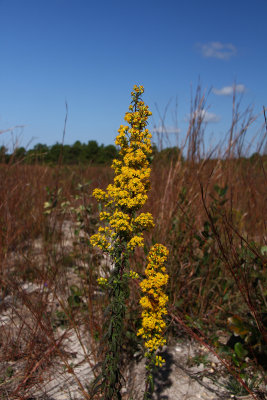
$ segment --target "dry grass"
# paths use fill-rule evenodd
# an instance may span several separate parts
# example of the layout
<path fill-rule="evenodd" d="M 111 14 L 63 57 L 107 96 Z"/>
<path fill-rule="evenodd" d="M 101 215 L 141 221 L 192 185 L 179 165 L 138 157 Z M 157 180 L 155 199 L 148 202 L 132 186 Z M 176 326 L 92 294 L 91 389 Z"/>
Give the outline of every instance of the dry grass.
<path fill-rule="evenodd" d="M 94 187 L 104 187 L 112 180 L 112 171 L 106 167 L 68 167 L 28 166 L 17 162 L 0 166 L 0 280 L 1 284 L 0 311 L 1 320 L 0 333 L 0 399 L 27 399 L 33 389 L 42 384 L 52 366 L 57 369 L 63 367 L 72 373 L 84 398 L 88 398 L 87 389 L 73 369 L 64 345 L 71 334 L 75 334 L 84 351 L 84 359 L 93 366 L 99 361 L 98 346 L 102 333 L 103 313 L 108 300 L 99 293 L 96 280 L 100 265 L 103 272 L 109 266 L 88 246 L 88 237 L 96 228 L 95 212 L 96 205 L 90 195 Z M 169 335 L 174 341 L 180 330 L 191 330 L 192 334 L 207 341 L 216 350 L 215 341 L 206 338 L 220 330 L 231 332 L 225 322 L 228 317 L 237 315 L 256 326 L 259 342 L 266 345 L 266 323 L 263 318 L 267 310 L 266 300 L 267 266 L 266 255 L 261 253 L 261 247 L 267 244 L 266 229 L 267 201 L 266 195 L 267 179 L 267 157 L 244 158 L 239 155 L 245 153 L 243 135 L 254 119 L 248 110 L 244 115 L 245 120 L 238 128 L 241 117 L 234 98 L 233 105 L 233 122 L 228 134 L 228 146 L 205 155 L 202 150 L 203 138 L 203 121 L 200 112 L 206 102 L 199 91 L 193 104 L 185 148 L 189 142 L 187 161 L 180 156 L 172 161 L 156 158 L 152 166 L 151 189 L 147 208 L 155 217 L 156 227 L 153 233 L 153 239 L 168 246 L 170 250 L 169 273 L 171 278 L 169 287 L 170 313 L 174 316 Z M 133 287 L 127 328 L 129 333 L 134 334 L 137 322 L 130 318 L 138 318 L 138 291 Z M 142 254 L 138 254 L 133 262 L 138 270 L 142 271 Z M 130 355 L 137 344 L 133 338 L 126 343 Z M 254 364 L 260 373 L 262 369 L 260 358 L 255 353 Z M 51 204 L 51 213 L 44 215 L 44 204 L 49 200 Z M 221 195 L 219 191 L 227 187 L 227 192 Z M 81 226 L 81 232 L 73 232 Z M 85 209 L 77 211 L 82 204 Z M 76 225 L 78 216 L 81 225 Z M 84 185 L 77 190 L 78 183 Z"/>

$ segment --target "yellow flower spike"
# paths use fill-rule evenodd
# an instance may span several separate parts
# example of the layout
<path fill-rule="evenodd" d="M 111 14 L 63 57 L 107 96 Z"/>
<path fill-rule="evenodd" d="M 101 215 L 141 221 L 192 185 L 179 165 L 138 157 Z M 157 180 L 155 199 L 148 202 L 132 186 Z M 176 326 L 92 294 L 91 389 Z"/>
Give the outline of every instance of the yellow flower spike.
<path fill-rule="evenodd" d="M 126 304 L 126 292 L 116 290 L 114 285 L 124 285 L 129 278 L 140 279 L 138 274 L 133 271 L 127 272 L 130 251 L 134 251 L 138 247 L 144 247 L 144 241 L 143 232 L 155 227 L 151 213 L 140 213 L 140 210 L 147 200 L 147 194 L 150 188 L 150 163 L 152 151 L 151 139 L 152 135 L 147 128 L 148 118 L 152 114 L 141 98 L 145 87 L 135 85 L 131 93 L 132 101 L 124 117 L 126 124 L 119 127 L 115 143 L 119 147 L 118 158 L 113 160 L 112 167 L 114 174 L 114 180 L 105 190 L 95 189 L 93 194 L 97 201 L 103 203 L 103 208 L 99 214 L 100 226 L 97 233 L 90 238 L 91 245 L 98 247 L 108 254 L 115 267 L 115 280 L 114 276 L 107 282 L 104 277 L 97 280 L 100 285 L 108 285 L 111 295 L 110 300 L 113 308 L 119 303 L 118 312 L 114 317 L 118 326 L 122 327 Z M 168 281 L 165 265 L 169 251 L 163 245 L 155 245 L 150 250 L 145 271 L 145 278 L 140 284 L 142 295 L 140 302 L 142 309 L 142 325 L 136 335 L 143 337 L 148 363 L 147 371 L 151 373 L 151 360 L 156 366 L 161 366 L 165 361 L 154 353 L 167 342 L 162 334 L 166 327 L 164 317 L 167 313 L 166 304 L 169 298 L 164 292 L 164 287 Z M 108 356 L 105 361 L 102 373 L 105 378 L 104 389 L 119 387 L 118 383 L 111 382 L 109 371 L 110 365 L 117 356 L 117 348 L 114 352 L 113 339 L 107 342 Z M 116 369 L 115 377 L 120 375 Z"/>
<path fill-rule="evenodd" d="M 112 252 L 114 241 L 118 235 L 128 239 L 127 248 L 132 251 L 137 247 L 144 247 L 144 242 L 141 232 L 150 229 L 154 227 L 153 218 L 151 214 L 147 213 L 142 213 L 134 219 L 132 214 L 136 212 L 144 205 L 148 198 L 147 193 L 150 187 L 150 171 L 148 157 L 152 153 L 151 139 L 152 135 L 147 128 L 147 122 L 148 118 L 151 113 L 147 105 L 142 101 L 141 96 L 144 91 L 144 87 L 135 85 L 132 92 L 132 103 L 129 107 L 129 111 L 125 112 L 125 118 L 127 125 L 120 125 L 115 143 L 120 147 L 120 158 L 113 160 L 112 167 L 115 173 L 114 182 L 107 186 L 106 190 L 98 189 L 93 190 L 93 194 L 97 201 L 104 202 L 105 211 L 100 212 L 100 220 L 103 224 L 108 225 L 109 229 L 100 229 L 98 235 L 92 237 L 91 244 L 99 247 L 107 251 Z M 120 211 L 122 215 L 117 214 Z"/>
<path fill-rule="evenodd" d="M 168 296 L 163 292 L 162 287 L 166 285 L 168 281 L 168 276 L 164 264 L 167 258 L 168 251 L 166 247 L 157 243 L 151 249 L 147 258 L 148 260 L 148 265 L 145 271 L 146 278 L 140 283 L 140 285 L 143 295 L 140 300 L 140 304 L 143 309 L 142 316 L 142 328 L 138 331 L 138 335 L 142 337 L 145 341 L 145 346 L 149 351 L 153 353 L 160 347 L 166 343 L 166 341 L 161 335 L 166 326 L 163 316 L 167 313 L 166 304 L 168 300 Z M 160 366 L 163 364 L 162 360 L 156 358 L 156 364 L 154 365 Z M 141 221 L 146 217 L 141 213 Z"/>

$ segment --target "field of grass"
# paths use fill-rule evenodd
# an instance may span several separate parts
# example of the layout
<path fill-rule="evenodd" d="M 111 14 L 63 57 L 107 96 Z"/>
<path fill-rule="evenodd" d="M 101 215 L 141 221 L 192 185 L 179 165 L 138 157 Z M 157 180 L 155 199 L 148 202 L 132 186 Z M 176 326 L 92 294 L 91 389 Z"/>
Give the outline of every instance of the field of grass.
<path fill-rule="evenodd" d="M 170 252 L 167 267 L 170 278 L 167 290 L 169 296 L 167 337 L 170 344 L 188 335 L 217 354 L 232 377 L 236 378 L 236 394 L 250 392 L 256 397 L 259 382 L 264 382 L 267 366 L 267 191 L 267 156 L 241 157 L 230 147 L 224 157 L 200 157 L 194 143 L 194 131 L 191 135 L 191 151 L 185 161 L 178 153 L 172 158 L 157 154 L 152 162 L 151 189 L 144 210 L 152 213 L 155 221 L 155 229 L 145 237 L 146 245 L 131 261 L 131 268 L 142 276 L 144 272 L 143 257 L 151 243 L 159 242 L 167 246 Z M 97 205 L 91 194 L 94 188 L 104 188 L 112 181 L 113 171 L 107 166 L 57 166 L 27 165 L 17 161 L 0 165 L 0 282 L 1 286 L 0 305 L 0 399 L 28 399 L 33 387 L 45 380 L 46 371 L 60 363 L 71 372 L 72 366 L 62 344 L 69 332 L 74 331 L 82 344 L 89 342 L 88 362 L 94 365 L 99 361 L 105 309 L 109 301 L 96 283 L 100 273 L 103 277 L 110 268 L 109 262 L 89 244 L 89 236 L 98 229 Z M 133 282 L 128 303 L 124 340 L 125 361 L 131 359 L 139 348 L 140 340 L 135 333 L 140 326 L 139 290 Z M 89 398 L 78 374 L 73 374 L 84 398 Z"/>

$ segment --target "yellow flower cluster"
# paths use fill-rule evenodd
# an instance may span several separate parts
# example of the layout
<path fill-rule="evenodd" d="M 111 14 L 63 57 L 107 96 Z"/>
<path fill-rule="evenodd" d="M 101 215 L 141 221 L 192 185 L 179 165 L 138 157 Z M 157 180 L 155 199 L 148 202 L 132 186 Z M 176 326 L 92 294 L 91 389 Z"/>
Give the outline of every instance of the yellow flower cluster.
<path fill-rule="evenodd" d="M 140 98 L 144 91 L 144 87 L 135 85 L 131 93 L 132 97 L 132 101 L 128 111 L 125 115 L 125 119 L 129 125 L 121 125 L 119 129 L 115 142 L 120 148 L 119 155 L 119 159 L 113 160 L 112 167 L 115 173 L 114 182 L 107 186 L 106 190 L 96 189 L 93 192 L 93 196 L 104 205 L 104 211 L 100 212 L 100 219 L 107 229 L 103 231 L 103 226 L 99 228 L 98 233 L 90 238 L 91 244 L 99 247 L 103 250 L 111 254 L 117 241 L 126 240 L 128 243 L 127 248 L 132 251 L 138 246 L 144 247 L 143 231 L 154 227 L 153 218 L 150 213 L 142 213 L 137 216 L 138 210 L 143 206 L 147 199 L 147 194 L 150 185 L 149 181 L 151 169 L 149 167 L 149 158 L 152 152 L 151 139 L 151 134 L 146 127 L 148 118 L 152 113 Z"/>
<path fill-rule="evenodd" d="M 143 230 L 153 228 L 154 226 L 153 217 L 151 213 L 142 213 L 137 217 L 135 218 L 134 223 L 137 226 L 141 229 Z"/>
<path fill-rule="evenodd" d="M 91 244 L 100 248 L 105 251 L 109 251 L 111 246 L 111 242 L 108 239 L 108 238 L 113 236 L 110 234 L 110 230 L 107 228 L 100 227 L 97 234 L 91 236 L 90 239 Z"/>
<path fill-rule="evenodd" d="M 103 190 L 96 188 L 98 189 L 94 189 L 93 194 L 94 197 L 99 201 L 101 201 L 105 199 L 105 192 Z"/>
<path fill-rule="evenodd" d="M 98 284 L 101 286 L 101 285 L 104 286 L 107 284 L 108 280 L 105 278 L 101 277 L 97 279 Z"/>
<path fill-rule="evenodd" d="M 135 279 L 139 279 L 139 274 L 136 272 L 132 270 L 130 270 L 129 274 L 130 278 Z"/>
<path fill-rule="evenodd" d="M 130 218 L 131 217 L 127 214 L 117 210 L 116 209 L 112 216 L 109 220 L 110 225 L 116 233 L 125 232 L 131 232 L 132 230 L 132 228 L 129 222 Z"/>
<path fill-rule="evenodd" d="M 166 304 L 168 300 L 168 296 L 164 293 L 163 288 L 168 282 L 168 275 L 166 272 L 165 264 L 168 255 L 168 251 L 166 247 L 160 244 L 156 244 L 151 249 L 147 258 L 148 262 L 145 272 L 146 277 L 140 284 L 143 295 L 141 298 L 140 303 L 143 309 L 142 316 L 142 325 L 137 334 L 138 335 L 145 339 L 145 346 L 150 352 L 154 352 L 167 342 L 163 336 L 163 332 L 166 327 L 166 324 L 163 318 L 165 314 L 167 314 Z M 158 364 L 162 364 L 163 361 L 158 360 Z"/>
<path fill-rule="evenodd" d="M 144 241 L 143 237 L 137 236 L 133 236 L 135 237 L 131 238 L 127 245 L 127 247 L 128 249 L 133 251 L 135 248 L 136 247 L 144 247 Z"/>
<path fill-rule="evenodd" d="M 162 366 L 166 361 L 165 359 L 160 356 L 157 355 L 155 358 L 155 365 L 161 367 L 162 367 Z"/>

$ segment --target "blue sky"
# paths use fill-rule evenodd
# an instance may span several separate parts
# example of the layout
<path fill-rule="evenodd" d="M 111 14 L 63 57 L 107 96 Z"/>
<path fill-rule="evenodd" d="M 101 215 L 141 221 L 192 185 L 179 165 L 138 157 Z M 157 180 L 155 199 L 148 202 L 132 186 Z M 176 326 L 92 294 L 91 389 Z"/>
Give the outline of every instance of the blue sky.
<path fill-rule="evenodd" d="M 39 142 L 51 145 L 61 141 L 65 115 L 65 101 L 69 110 L 65 141 L 70 144 L 78 140 L 85 142 L 96 139 L 99 143 L 112 144 L 129 104 L 131 88 L 135 83 L 145 86 L 144 99 L 154 113 L 150 128 L 159 124 L 159 116 L 156 110 L 156 104 L 161 115 L 171 98 L 165 122 L 167 129 L 171 132 L 176 130 L 174 119 L 176 97 L 178 102 L 178 125 L 180 138 L 185 135 L 190 107 L 190 89 L 195 90 L 199 79 L 203 90 L 209 93 L 205 117 L 208 123 L 207 134 L 214 133 L 214 140 L 221 140 L 229 127 L 232 110 L 232 86 L 235 82 L 242 98 L 242 110 L 249 104 L 254 105 L 255 114 L 261 113 L 263 105 L 267 107 L 267 51 L 266 28 L 267 0 L 182 1 L 176 0 L 147 0 L 127 2 L 122 0 L 0 0 L 0 131 L 19 126 L 24 128 L 14 128 L 12 137 L 10 132 L 1 133 L 0 144 L 9 145 L 18 138 L 19 144 L 30 147 Z M 264 122 L 261 115 L 251 134 Z"/>

